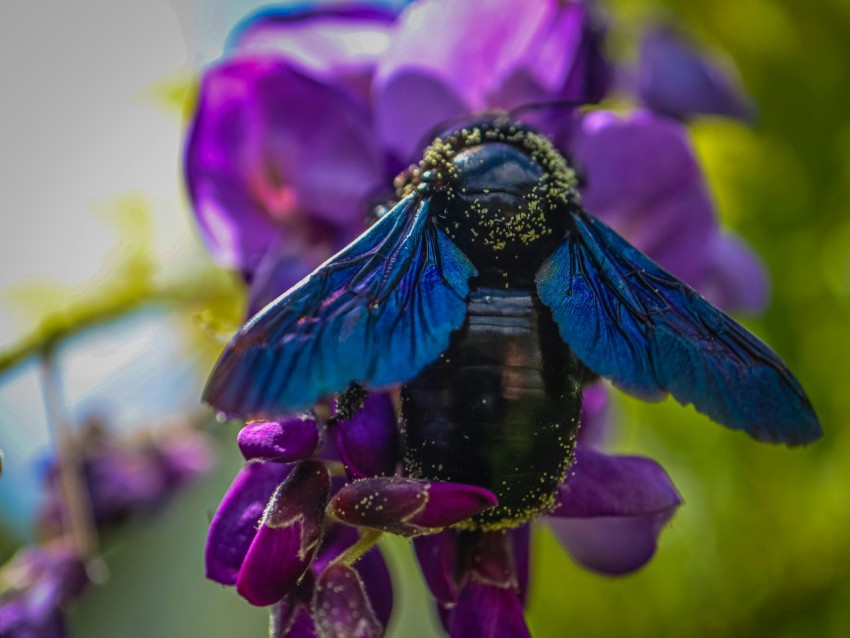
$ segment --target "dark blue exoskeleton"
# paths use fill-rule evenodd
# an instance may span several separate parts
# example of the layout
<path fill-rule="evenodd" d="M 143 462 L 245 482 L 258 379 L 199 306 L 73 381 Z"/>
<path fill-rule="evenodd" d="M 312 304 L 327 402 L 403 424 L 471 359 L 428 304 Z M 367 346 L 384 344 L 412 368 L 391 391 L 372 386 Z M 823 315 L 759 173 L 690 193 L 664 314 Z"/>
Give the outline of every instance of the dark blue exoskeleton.
<path fill-rule="evenodd" d="M 655 401 L 668 393 L 727 427 L 743 430 L 756 439 L 798 446 L 820 436 L 819 422 L 801 386 L 774 352 L 734 321 L 580 208 L 574 171 L 543 135 L 507 121 L 491 120 L 440 137 L 428 147 L 421 162 L 398 179 L 398 203 L 357 240 L 251 319 L 226 349 L 208 383 L 205 399 L 225 414 L 250 419 L 272 418 L 311 406 L 319 399 L 356 383 L 374 389 L 401 384 L 404 470 L 410 476 L 477 484 L 496 492 L 500 505 L 479 516 L 476 523 L 484 529 L 519 525 L 550 506 L 569 466 L 580 412 L 582 384 L 601 375 L 629 394 Z"/>

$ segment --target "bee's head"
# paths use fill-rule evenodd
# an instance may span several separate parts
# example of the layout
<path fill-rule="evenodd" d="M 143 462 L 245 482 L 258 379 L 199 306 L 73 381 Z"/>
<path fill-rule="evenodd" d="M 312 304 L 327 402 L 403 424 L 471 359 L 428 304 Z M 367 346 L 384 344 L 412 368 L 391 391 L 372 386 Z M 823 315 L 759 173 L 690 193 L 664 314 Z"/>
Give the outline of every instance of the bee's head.
<path fill-rule="evenodd" d="M 527 127 L 502 119 L 492 119 L 470 125 L 438 138 L 427 148 L 419 165 L 403 175 L 397 185 L 400 196 L 416 190 L 432 199 L 435 214 L 441 227 L 476 264 L 481 269 L 485 262 L 500 262 L 502 268 L 515 272 L 516 263 L 526 262 L 531 255 L 539 255 L 546 245 L 560 243 L 569 220 L 571 207 L 578 205 L 577 183 L 575 173 L 563 157 L 543 135 Z"/>

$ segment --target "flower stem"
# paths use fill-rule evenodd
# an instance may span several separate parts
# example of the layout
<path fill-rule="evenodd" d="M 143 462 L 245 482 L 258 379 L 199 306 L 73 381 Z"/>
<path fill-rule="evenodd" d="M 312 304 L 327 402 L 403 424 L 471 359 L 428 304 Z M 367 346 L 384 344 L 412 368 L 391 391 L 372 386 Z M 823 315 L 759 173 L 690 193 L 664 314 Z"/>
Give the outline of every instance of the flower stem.
<path fill-rule="evenodd" d="M 82 452 L 79 441 L 70 428 L 69 420 L 65 410 L 65 405 L 61 375 L 56 362 L 53 348 L 48 347 L 41 352 L 42 389 L 48 424 L 53 434 L 55 444 L 60 485 L 64 507 L 64 523 L 74 548 L 81 559 L 87 560 L 93 557 L 97 546 L 97 532 L 93 521 L 91 501 L 85 485 L 83 474 Z"/>
<path fill-rule="evenodd" d="M 331 563 L 341 563 L 351 566 L 369 550 L 372 548 L 383 534 L 383 531 L 375 529 L 364 529 L 358 541 L 343 552 L 336 558 Z"/>

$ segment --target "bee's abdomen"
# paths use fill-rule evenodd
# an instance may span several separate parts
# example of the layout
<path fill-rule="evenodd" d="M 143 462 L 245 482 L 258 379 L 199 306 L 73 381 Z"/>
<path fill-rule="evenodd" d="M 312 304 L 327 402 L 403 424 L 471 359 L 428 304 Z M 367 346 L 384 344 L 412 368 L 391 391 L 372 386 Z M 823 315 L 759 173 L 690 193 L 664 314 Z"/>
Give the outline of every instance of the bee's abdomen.
<path fill-rule="evenodd" d="M 414 477 L 474 484 L 492 490 L 499 498 L 499 505 L 479 516 L 476 521 L 483 528 L 515 527 L 553 506 L 555 494 L 569 467 L 581 405 L 581 365 L 560 337 L 548 311 L 530 291 L 502 291 L 481 288 L 472 294 L 467 321 L 442 357 L 401 390 L 405 473 Z"/>

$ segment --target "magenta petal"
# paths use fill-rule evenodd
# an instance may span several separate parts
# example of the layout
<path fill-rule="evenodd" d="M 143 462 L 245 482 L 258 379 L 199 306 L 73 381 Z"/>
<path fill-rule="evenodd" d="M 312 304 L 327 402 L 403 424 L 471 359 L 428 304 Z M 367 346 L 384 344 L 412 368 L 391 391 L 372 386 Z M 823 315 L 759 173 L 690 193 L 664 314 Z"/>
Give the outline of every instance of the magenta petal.
<path fill-rule="evenodd" d="M 425 507 L 410 519 L 413 524 L 434 528 L 451 525 L 491 507 L 497 505 L 497 499 L 493 493 L 481 487 L 456 483 L 442 482 L 431 482 L 428 492 L 428 501 Z"/>
<path fill-rule="evenodd" d="M 311 562 L 316 552 L 323 528 L 325 506 L 330 490 L 330 476 L 325 466 L 317 461 L 304 461 L 297 464 L 287 478 L 277 489 L 267 507 L 260 526 L 243 562 L 237 580 L 237 591 L 254 605 L 269 605 L 278 601 L 292 588 Z"/>
<path fill-rule="evenodd" d="M 727 60 L 701 54 L 687 39 L 670 25 L 657 25 L 645 34 L 641 47 L 638 74 L 638 96 L 645 105 L 655 111 L 680 119 L 687 119 L 694 115 L 701 114 L 723 115 L 744 120 L 752 120 L 755 111 L 753 103 L 743 90 L 734 68 Z"/>
<path fill-rule="evenodd" d="M 352 482 L 341 489 L 330 502 L 329 511 L 340 520 L 350 525 L 369 527 L 407 536 L 416 535 L 457 523 L 495 505 L 497 501 L 494 495 L 485 489 L 470 485 L 421 481 L 405 478 L 388 477 L 364 479 Z"/>
<path fill-rule="evenodd" d="M 257 532 L 257 527 L 269 500 L 277 487 L 290 471 L 290 466 L 274 463 L 252 462 L 245 465 L 233 482 L 218 508 L 210 525 L 205 552 L 206 577 L 225 585 L 235 585 L 240 567 Z"/>
<path fill-rule="evenodd" d="M 574 558 L 585 567 L 608 574 L 626 573 L 643 565 L 654 553 L 658 535 L 682 501 L 666 472 L 656 462 L 646 458 L 626 456 L 610 456 L 579 445 L 573 472 L 561 487 L 559 505 L 548 521 L 556 534 Z"/>
<path fill-rule="evenodd" d="M 276 59 L 249 59 L 224 62 L 205 74 L 198 106 L 186 150 L 185 167 L 190 196 L 207 246 L 223 263 L 251 275 L 267 251 L 285 236 L 287 245 L 322 243 L 322 223 L 345 225 L 360 217 L 362 203 L 385 181 L 383 160 L 371 128 L 371 117 L 366 108 L 346 92 L 307 77 Z"/>
<path fill-rule="evenodd" d="M 457 598 L 457 582 L 456 578 L 457 562 L 457 537 L 455 532 L 449 530 L 439 533 L 420 536 L 413 539 L 413 543 L 416 556 L 426 582 L 432 593 L 439 603 L 446 603 L 455 602 Z"/>
<path fill-rule="evenodd" d="M 769 280 L 763 265 L 757 256 L 738 238 L 732 235 L 720 234 L 715 237 L 710 253 L 709 262 L 705 271 L 696 283 L 696 288 L 713 304 L 727 311 L 736 311 L 755 314 L 763 310 L 769 299 L 770 291 Z"/>
<path fill-rule="evenodd" d="M 240 450 L 246 460 L 257 459 L 264 459 L 287 462 L 299 460 L 309 457 L 314 451 L 318 443 L 318 431 L 315 419 L 308 414 L 279 421 L 257 422 L 246 425 L 239 433 L 237 440 Z"/>
<path fill-rule="evenodd" d="M 276 603 L 293 587 L 306 568 L 311 556 L 309 552 L 302 552 L 302 524 L 297 521 L 278 528 L 265 525 L 261 526 L 245 558 L 236 583 L 238 593 L 253 605 L 264 606 Z"/>
<path fill-rule="evenodd" d="M 467 583 L 461 592 L 456 605 L 452 610 L 448 623 L 450 638 L 531 638 L 525 622 L 521 603 L 515 591 L 511 588 L 501 587 L 475 580 Z"/>
<path fill-rule="evenodd" d="M 354 568 L 344 564 L 332 564 L 319 577 L 315 591 L 314 606 L 318 631 L 320 638 L 380 638 L 383 634 L 384 628 L 377 618 L 365 593 L 362 581 Z"/>
<path fill-rule="evenodd" d="M 394 408 L 390 396 L 386 393 L 371 393 L 365 400 L 363 407 L 348 420 L 338 421 L 335 428 L 337 448 L 349 478 L 355 479 L 376 476 L 385 476 L 394 474 L 398 460 L 399 435 Z"/>

